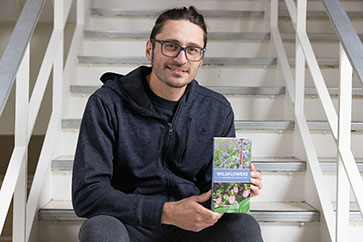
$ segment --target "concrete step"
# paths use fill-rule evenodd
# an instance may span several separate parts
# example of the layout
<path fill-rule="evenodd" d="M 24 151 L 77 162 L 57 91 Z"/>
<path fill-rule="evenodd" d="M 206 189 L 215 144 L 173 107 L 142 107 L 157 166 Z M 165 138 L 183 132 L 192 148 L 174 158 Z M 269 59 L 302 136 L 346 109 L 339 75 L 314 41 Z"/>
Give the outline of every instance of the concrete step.
<path fill-rule="evenodd" d="M 320 222 L 320 213 L 314 208 L 305 202 L 277 203 L 258 202 L 254 203 L 252 199 L 251 204 L 251 214 L 260 222 L 293 222 L 297 223 L 302 222 L 306 223 L 311 222 Z M 82 221 L 85 219 L 77 217 L 74 213 L 71 201 L 62 201 L 52 200 L 44 207 L 39 210 L 39 221 Z"/>
<path fill-rule="evenodd" d="M 263 178 L 264 187 L 260 195 L 253 200 L 260 202 L 273 202 L 284 201 L 288 202 L 295 201 L 295 202 L 304 200 L 304 194 L 306 179 L 305 174 L 306 166 L 307 166 L 306 162 L 293 157 L 253 157 L 253 162 L 257 170 L 261 171 Z M 52 161 L 51 170 L 52 168 L 52 187 L 56 188 L 53 189 L 52 198 L 56 200 L 71 200 L 71 177 L 72 173 L 74 156 L 72 155 L 67 156 L 62 156 L 57 159 Z M 320 157 L 320 163 L 324 176 L 326 188 L 330 191 L 332 201 L 335 201 L 336 158 L 332 158 Z M 363 177 L 363 159 L 356 159 L 357 166 Z M 352 193 L 350 196 L 351 201 L 356 201 Z M 63 189 L 55 189 L 60 187 Z M 279 190 L 275 188 L 279 186 Z"/>
<path fill-rule="evenodd" d="M 240 1 L 232 0 L 225 0 L 222 2 L 218 0 L 176 0 L 172 2 L 166 1 L 153 1 L 152 4 L 147 0 L 137 0 L 139 1 L 128 0 L 120 1 L 114 0 L 102 1 L 96 0 L 92 2 L 91 8 L 98 8 L 111 9 L 109 8 L 118 9 L 129 9 L 142 10 L 146 8 L 148 9 L 157 10 L 173 7 L 188 6 L 192 5 L 199 9 L 211 10 L 215 9 L 224 10 L 254 10 L 258 9 L 262 10 L 263 8 L 262 4 L 257 1 L 244 0 Z"/>
<path fill-rule="evenodd" d="M 205 86 L 257 86 L 278 87 L 286 85 L 277 65 L 264 66 L 250 65 L 241 66 L 237 65 L 207 65 L 199 69 L 197 77 L 198 82 Z M 72 81 L 72 85 L 101 85 L 99 78 L 104 72 L 114 72 L 126 74 L 135 68 L 139 66 L 139 64 L 96 64 L 91 63 L 83 64 L 79 63 L 77 67 L 77 74 Z M 326 84 L 329 87 L 339 87 L 339 69 L 326 66 L 321 66 L 321 70 Z M 314 83 L 310 71 L 306 68 L 306 86 L 314 86 Z M 353 74 L 353 87 L 362 88 L 362 85 L 355 74 Z M 294 66 L 292 66 L 292 73 L 294 73 Z"/>
<path fill-rule="evenodd" d="M 173 6 L 188 6 L 193 5 L 199 9 L 210 10 L 216 9 L 221 10 L 246 10 L 244 11 L 253 10 L 263 10 L 263 5 L 261 1 L 241 0 L 238 1 L 234 0 L 225 0 L 222 2 L 218 0 L 176 0 L 172 2 Z M 140 0 L 136 1 L 132 0 L 125 0 L 121 1 L 117 0 L 111 0 L 105 1 L 99 0 L 91 1 L 91 8 L 101 8 L 108 9 L 112 8 L 117 9 L 146 9 L 144 8 L 153 9 L 164 9 L 172 6 L 168 6 L 172 3 L 163 1 L 153 1 L 151 4 L 149 0 Z M 347 11 L 363 11 L 363 7 L 358 0 L 342 0 L 342 4 Z M 322 2 L 318 0 L 307 0 L 307 6 L 308 10 L 315 11 L 322 11 L 325 9 Z M 285 10 L 286 8 L 283 0 L 280 0 L 279 6 L 281 10 Z"/>
<path fill-rule="evenodd" d="M 320 212 L 305 202 L 298 202 L 284 203 L 280 202 L 272 203 L 255 202 L 251 201 L 251 213 L 260 223 L 264 241 L 269 242 L 288 241 L 286 242 L 321 241 L 325 241 L 320 239 Z M 39 209 L 39 231 L 43 231 L 39 236 L 38 242 L 60 242 L 64 241 L 73 242 L 77 242 L 79 229 L 84 220 L 75 215 L 70 201 L 51 201 L 43 208 Z M 362 232 L 362 226 L 360 221 L 353 224 L 356 226 L 350 226 L 350 235 L 359 239 Z M 356 214 L 355 210 L 351 210 L 350 216 Z"/>
<path fill-rule="evenodd" d="M 206 57 L 203 62 L 203 66 L 258 66 L 262 66 L 267 67 L 272 65 L 276 65 L 277 61 L 276 58 L 260 57 L 261 58 L 245 57 Z M 144 57 L 121 57 L 99 56 L 78 56 L 78 62 L 81 64 L 96 64 L 109 65 L 114 64 L 118 65 L 143 64 L 147 64 L 151 63 Z M 339 60 L 335 58 L 319 58 L 317 60 L 319 65 L 325 67 L 336 68 L 339 64 Z M 288 62 L 292 65 L 296 62 L 291 57 Z"/>
<path fill-rule="evenodd" d="M 91 15 L 97 16 L 108 17 L 143 17 L 147 16 L 156 18 L 164 9 L 133 9 L 97 8 L 91 8 Z M 200 12 L 205 18 L 260 18 L 264 17 L 264 10 L 205 10 L 201 9 Z M 329 18 L 326 11 L 313 11 L 311 10 L 307 12 L 307 17 L 313 19 L 327 19 Z M 363 11 L 346 11 L 350 19 L 359 19 L 363 18 Z M 288 11 L 284 10 L 280 10 L 279 13 L 280 18 L 290 18 Z"/>
<path fill-rule="evenodd" d="M 300 172 L 306 170 L 306 162 L 295 158 L 279 157 L 281 158 L 253 158 L 253 164 L 255 165 L 256 169 L 262 172 Z M 51 168 L 53 172 L 72 172 L 73 166 L 74 156 L 62 156 L 57 159 L 52 161 Z M 326 160 L 321 163 L 323 171 L 335 171 L 336 163 L 332 160 Z M 363 172 L 363 160 L 359 165 L 360 172 Z"/>
<path fill-rule="evenodd" d="M 95 16 L 110 17 L 149 17 L 156 18 L 164 9 L 121 9 L 91 8 L 91 15 Z M 204 18 L 259 18 L 264 17 L 264 11 L 254 10 L 245 11 L 241 10 L 240 11 L 232 10 L 199 10 L 201 14 L 202 14 Z M 314 16 L 319 15 L 318 13 Z"/>
<path fill-rule="evenodd" d="M 89 30 L 126 31 L 151 31 L 152 28 L 156 19 L 155 16 L 146 15 L 142 16 L 109 16 L 91 15 L 89 19 L 89 23 L 88 28 Z M 262 16 L 258 17 L 260 13 L 255 11 L 249 15 L 255 15 L 255 17 L 219 17 L 206 17 L 205 20 L 208 27 L 208 31 L 213 32 L 221 32 L 225 31 L 234 32 L 267 32 L 266 24 Z M 229 25 L 228 29 L 226 27 Z"/>
<path fill-rule="evenodd" d="M 139 9 L 135 10 L 129 9 L 104 9 L 92 9 L 92 14 L 89 21 L 89 29 L 98 30 L 129 31 L 150 31 L 154 23 L 156 17 L 160 10 L 152 9 Z M 264 19 L 264 14 L 262 10 L 237 11 L 233 10 L 201 10 L 205 15 L 205 19 L 209 27 L 209 31 L 225 31 L 226 29 L 231 32 L 238 32 L 242 31 L 251 32 L 266 32 L 267 28 Z M 330 33 L 334 33 L 335 31 L 326 15 L 323 11 L 309 11 L 308 15 L 307 32 L 320 33 L 325 32 Z M 279 25 L 280 31 L 285 32 L 293 32 L 294 30 L 289 17 L 287 17 L 286 11 L 282 11 L 282 17 L 280 18 Z M 361 11 L 353 11 L 348 13 L 351 17 L 351 21 L 356 28 L 358 33 L 362 33 L 361 19 L 362 13 Z M 130 19 L 132 19 L 132 23 L 130 24 Z"/>
<path fill-rule="evenodd" d="M 286 95 L 286 87 L 270 87 L 266 86 L 262 87 L 254 86 L 206 86 L 208 88 L 224 95 L 270 95 L 275 96 Z M 96 91 L 102 85 L 70 85 L 70 91 L 72 95 L 89 95 Z M 318 95 L 316 88 L 312 87 L 305 87 L 305 95 L 314 96 Z M 354 97 L 363 97 L 363 88 L 353 88 L 352 92 Z M 331 96 L 335 96 L 339 95 L 339 88 L 328 88 L 328 91 Z"/>
<path fill-rule="evenodd" d="M 231 104 L 234 111 L 236 121 L 237 120 L 292 120 L 294 111 L 287 96 L 285 95 L 244 95 L 226 94 L 225 96 Z M 89 96 L 89 94 L 82 95 L 71 95 L 69 101 L 70 104 L 66 106 L 67 110 L 63 113 L 63 117 L 68 119 L 81 118 Z M 305 115 L 308 120 L 317 120 L 315 121 L 327 120 L 320 100 L 311 94 L 305 98 Z M 361 98 L 357 97 L 352 100 L 352 120 L 358 122 L 363 120 L 363 103 Z M 332 101 L 337 111 L 339 100 L 337 96 L 333 96 Z"/>
<path fill-rule="evenodd" d="M 239 129 L 237 121 L 236 124 L 236 135 L 239 136 L 251 138 L 254 142 L 253 153 L 255 157 L 290 157 L 294 156 L 294 139 L 294 131 L 290 129 L 289 124 L 285 125 L 286 130 L 278 129 L 271 129 L 271 123 L 265 123 L 265 128 L 262 128 L 261 123 L 255 122 L 247 121 L 243 124 L 243 128 Z M 336 157 L 336 144 L 331 133 L 325 130 L 312 130 L 311 132 L 316 151 L 319 157 Z M 78 139 L 78 128 L 80 121 L 73 120 L 71 121 L 66 121 L 68 128 L 62 129 L 59 149 L 59 153 L 65 155 L 73 155 L 75 151 L 76 143 Z M 363 151 L 361 148 L 362 132 L 358 131 L 352 132 L 352 138 L 351 136 L 352 146 L 351 144 L 353 155 L 357 158 L 363 158 Z M 260 124 L 260 129 L 255 128 Z"/>
<path fill-rule="evenodd" d="M 276 57 L 274 42 L 273 41 L 267 40 L 231 40 L 227 39 L 221 40 L 213 40 L 208 41 L 206 58 L 215 57 L 249 57 L 251 58 L 256 57 L 260 58 L 269 57 Z M 94 56 L 121 57 L 122 55 L 127 53 L 128 57 L 141 57 L 145 56 L 145 46 L 146 40 L 142 39 L 88 39 L 90 38 L 84 40 L 83 47 L 79 52 L 81 56 Z M 317 58 L 339 58 L 339 43 L 336 41 L 312 41 L 312 47 Z M 294 58 L 295 54 L 295 41 L 285 41 L 284 44 L 288 58 Z"/>
<path fill-rule="evenodd" d="M 130 32 L 108 31 L 86 30 L 85 35 L 86 38 L 95 39 L 141 39 L 145 40 L 150 38 L 150 31 L 144 31 L 136 32 L 134 31 Z M 208 32 L 208 41 L 215 40 L 240 40 L 238 41 L 247 40 L 257 40 L 262 41 L 271 39 L 270 33 L 248 32 Z M 308 33 L 309 41 L 338 41 L 338 36 L 334 33 Z M 282 40 L 287 41 L 296 41 L 296 33 L 281 33 Z M 363 34 L 359 34 L 359 38 L 363 39 Z"/>
<path fill-rule="evenodd" d="M 286 131 L 295 129 L 295 121 L 267 121 L 245 120 L 235 120 L 235 128 L 238 130 L 277 130 Z M 308 126 L 311 131 L 323 131 L 330 130 L 328 123 L 323 121 L 308 121 Z M 79 129 L 81 121 L 81 119 L 62 119 L 62 129 Z M 363 131 L 363 122 L 352 122 L 351 128 L 352 132 Z"/>
<path fill-rule="evenodd" d="M 306 170 L 306 162 L 296 158 L 292 157 L 276 157 L 272 158 L 262 157 L 253 157 L 252 161 L 255 167 L 258 171 L 265 172 L 301 172 Z M 62 156 L 52 161 L 51 168 L 52 172 L 72 172 L 73 166 L 74 156 L 70 155 L 71 156 Z M 320 160 L 320 165 L 323 172 L 336 172 L 336 159 L 332 158 L 326 158 L 322 157 Z M 357 166 L 360 172 L 363 173 L 363 159 L 356 159 Z"/>

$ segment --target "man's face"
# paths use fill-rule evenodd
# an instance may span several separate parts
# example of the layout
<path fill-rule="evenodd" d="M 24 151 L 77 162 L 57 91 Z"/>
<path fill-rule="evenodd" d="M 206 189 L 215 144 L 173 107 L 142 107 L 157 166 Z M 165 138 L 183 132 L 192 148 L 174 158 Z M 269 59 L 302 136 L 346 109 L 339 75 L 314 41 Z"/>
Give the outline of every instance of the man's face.
<path fill-rule="evenodd" d="M 161 53 L 161 44 L 157 42 L 154 42 L 154 50 L 150 41 L 147 42 L 146 55 L 149 60 L 152 61 L 152 68 L 151 79 L 156 77 L 159 82 L 173 88 L 183 88 L 195 78 L 198 70 L 202 63 L 202 60 L 197 62 L 189 61 L 186 57 L 185 51 L 181 51 L 178 56 L 174 58 L 165 56 Z M 154 37 L 158 40 L 169 41 L 177 43 L 183 47 L 188 46 L 197 46 L 202 47 L 204 46 L 203 31 L 199 26 L 186 20 L 168 20 L 165 24 L 161 32 Z"/>

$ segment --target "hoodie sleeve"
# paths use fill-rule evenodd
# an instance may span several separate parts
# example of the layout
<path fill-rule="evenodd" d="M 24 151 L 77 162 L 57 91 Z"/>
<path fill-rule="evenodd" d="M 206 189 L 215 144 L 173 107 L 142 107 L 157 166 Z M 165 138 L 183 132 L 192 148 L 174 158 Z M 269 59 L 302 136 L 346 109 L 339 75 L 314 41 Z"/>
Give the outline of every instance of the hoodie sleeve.
<path fill-rule="evenodd" d="M 164 202 L 159 200 L 150 198 L 139 194 L 127 194 L 113 188 L 111 184 L 111 180 L 113 175 L 113 165 L 114 153 L 113 149 L 115 142 L 115 118 L 108 108 L 97 95 L 92 95 L 87 104 L 82 121 L 74 161 L 72 183 L 72 201 L 75 212 L 78 216 L 88 218 L 99 215 L 109 215 L 117 218 L 121 221 L 128 224 L 146 226 L 160 226 L 162 210 Z"/>
<path fill-rule="evenodd" d="M 197 179 L 198 182 L 197 185 L 202 193 L 209 191 L 211 189 L 212 175 L 213 156 L 211 160 L 199 173 Z M 225 121 L 223 122 L 224 126 L 220 134 L 215 136 L 222 137 L 235 137 L 234 116 L 232 109 L 231 109 L 229 113 L 225 118 Z M 203 205 L 206 207 L 210 208 L 210 201 L 208 201 Z"/>

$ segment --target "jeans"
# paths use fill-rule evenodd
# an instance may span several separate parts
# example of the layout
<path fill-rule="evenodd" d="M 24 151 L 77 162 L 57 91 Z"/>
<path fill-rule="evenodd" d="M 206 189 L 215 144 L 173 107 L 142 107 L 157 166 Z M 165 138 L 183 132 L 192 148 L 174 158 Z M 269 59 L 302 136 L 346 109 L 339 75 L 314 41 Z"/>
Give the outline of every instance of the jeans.
<path fill-rule="evenodd" d="M 80 230 L 79 235 L 80 242 L 218 242 L 224 241 L 231 242 L 261 242 L 263 241 L 259 224 L 250 214 L 224 214 L 220 220 L 215 225 L 198 232 L 187 231 L 174 226 L 167 225 L 163 225 L 159 228 L 144 227 L 138 226 L 133 226 L 123 223 L 119 220 L 111 216 L 103 215 L 93 217 L 84 222 Z"/>

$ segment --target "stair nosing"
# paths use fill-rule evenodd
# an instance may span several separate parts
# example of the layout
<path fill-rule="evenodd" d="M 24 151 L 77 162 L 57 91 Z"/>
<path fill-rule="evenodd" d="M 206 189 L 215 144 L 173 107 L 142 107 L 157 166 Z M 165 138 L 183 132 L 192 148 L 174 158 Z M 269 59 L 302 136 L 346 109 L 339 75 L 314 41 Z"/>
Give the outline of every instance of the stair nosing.
<path fill-rule="evenodd" d="M 235 120 L 235 129 L 238 130 L 276 130 L 280 131 L 287 130 L 285 131 L 292 130 L 296 127 L 295 126 L 294 121 L 280 121 L 276 120 L 270 121 L 245 120 L 242 121 L 240 120 Z M 330 129 L 328 123 L 325 121 L 308 121 L 308 125 L 310 130 L 315 131 L 329 131 Z M 62 119 L 62 129 L 79 129 L 80 125 L 81 119 Z M 351 131 L 363 131 L 363 122 L 357 122 L 353 121 L 351 127 Z"/>
<path fill-rule="evenodd" d="M 277 157 L 272 159 L 264 158 L 253 158 L 252 161 L 255 165 L 256 169 L 262 172 L 304 172 L 306 169 L 306 162 L 292 157 L 291 158 Z M 68 156 L 66 157 L 60 157 L 56 159 L 51 162 L 51 170 L 55 172 L 68 172 L 72 171 L 74 156 Z M 320 158 L 320 166 L 323 172 L 336 172 L 336 160 L 331 159 L 327 160 L 326 158 Z M 363 159 L 358 159 L 360 160 L 356 160 L 359 172 L 363 172 Z"/>
<path fill-rule="evenodd" d="M 301 172 L 306 170 L 306 162 L 304 161 L 256 161 L 252 160 L 257 170 L 264 172 Z M 61 172 L 65 171 L 67 172 L 72 171 L 73 165 L 73 159 L 69 159 L 65 160 L 66 159 L 58 158 L 60 159 L 53 160 L 51 164 L 51 167 L 52 171 Z"/>
<path fill-rule="evenodd" d="M 286 95 L 286 88 L 283 86 L 258 87 L 248 86 L 205 86 L 208 88 L 221 94 L 226 95 L 274 95 L 272 96 L 279 95 Z M 70 90 L 72 94 L 91 94 L 101 87 L 101 85 L 71 85 Z M 311 96 L 318 95 L 316 88 L 312 87 L 305 87 L 305 95 L 309 95 Z M 353 88 L 352 92 L 354 96 L 363 96 L 363 88 Z M 339 96 L 339 88 L 328 88 L 328 91 L 331 96 Z"/>
<path fill-rule="evenodd" d="M 122 38 L 129 39 L 148 39 L 150 35 L 150 31 L 137 31 L 133 32 L 113 31 L 86 30 L 85 30 L 85 38 L 108 39 L 118 39 Z M 270 40 L 270 33 L 260 32 L 208 32 L 208 40 L 259 40 L 261 41 L 266 40 Z M 311 41 L 339 41 L 338 36 L 334 33 L 308 33 L 308 36 Z M 292 41 L 296 39 L 296 33 L 281 33 L 282 40 L 288 41 Z M 363 34 L 358 34 L 361 40 L 363 38 Z"/>
<path fill-rule="evenodd" d="M 203 66 L 230 66 L 243 65 L 268 66 L 276 66 L 277 62 L 277 58 L 275 57 L 227 57 L 205 57 L 203 61 Z M 150 61 L 145 57 L 131 57 L 99 56 L 84 56 L 80 55 L 78 58 L 78 63 L 81 64 L 129 64 L 150 64 Z M 338 67 L 339 63 L 339 58 L 318 58 L 317 60 L 319 65 L 333 68 Z M 292 66 L 295 63 L 295 59 L 289 58 L 289 62 Z"/>
<path fill-rule="evenodd" d="M 157 17 L 164 10 L 160 9 L 120 9 L 98 8 L 90 8 L 91 16 L 95 16 L 118 17 Z M 206 18 L 213 18 L 218 17 L 229 18 L 233 17 L 234 18 L 243 18 L 247 17 L 260 18 L 264 16 L 264 11 L 260 10 L 203 10 L 198 11 Z"/>
<path fill-rule="evenodd" d="M 151 17 L 156 18 L 164 10 L 160 9 L 126 9 L 94 8 L 90 8 L 90 16 L 115 17 Z M 206 18 L 263 18 L 265 14 L 263 10 L 199 10 L 200 13 Z M 309 10 L 307 13 L 307 19 L 329 19 L 329 17 L 325 11 L 316 11 Z M 348 15 L 350 19 L 359 19 L 363 18 L 363 11 L 347 11 L 347 15 Z M 290 19 L 290 16 L 287 10 L 279 10 L 279 19 Z"/>
<path fill-rule="evenodd" d="M 310 206 L 304 202 L 293 202 L 295 203 L 287 202 L 274 203 L 264 202 L 258 202 L 251 205 L 256 207 L 255 210 L 252 206 L 250 214 L 254 216 L 258 221 L 263 222 L 319 222 L 320 216 L 320 212 Z M 77 216 L 72 208 L 45 208 L 47 207 L 39 209 L 38 216 L 39 221 L 84 221 L 85 219 Z M 263 203 L 265 207 L 271 204 L 280 204 L 280 209 L 260 210 L 257 208 L 257 204 L 261 204 Z M 298 204 L 298 209 L 292 209 L 284 210 L 285 206 L 290 204 Z M 70 207 L 70 201 L 64 201 L 67 205 L 65 206 Z"/>

